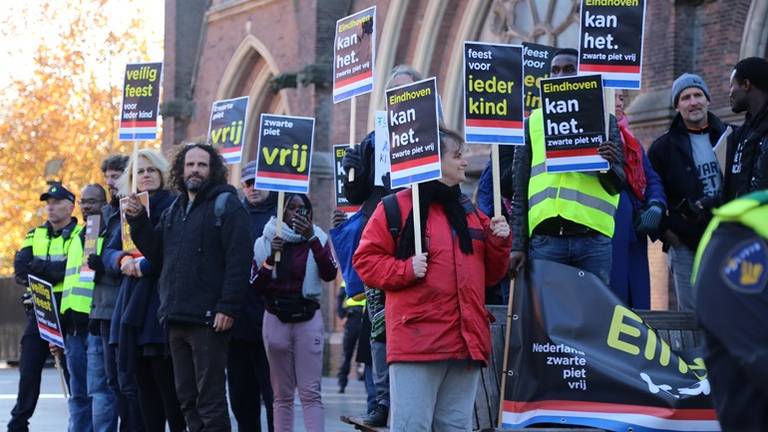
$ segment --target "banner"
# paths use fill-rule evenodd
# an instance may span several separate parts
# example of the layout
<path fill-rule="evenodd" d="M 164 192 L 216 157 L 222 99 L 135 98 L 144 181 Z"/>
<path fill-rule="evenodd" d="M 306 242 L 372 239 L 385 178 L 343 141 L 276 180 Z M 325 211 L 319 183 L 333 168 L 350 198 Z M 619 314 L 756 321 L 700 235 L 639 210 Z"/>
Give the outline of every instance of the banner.
<path fill-rule="evenodd" d="M 143 256 L 132 240 L 130 232 L 130 226 L 127 220 L 124 208 L 128 200 L 128 196 L 120 199 L 119 203 L 120 211 L 121 233 L 122 248 L 124 252 L 134 257 Z M 145 209 L 149 218 L 149 195 L 147 191 L 136 194 L 137 195 Z"/>
<path fill-rule="evenodd" d="M 465 141 L 470 144 L 495 144 L 524 145 L 523 116 L 523 88 L 522 47 L 518 45 L 491 44 L 464 41 L 464 111 Z"/>
<path fill-rule="evenodd" d="M 311 165 L 315 118 L 299 117 L 265 114 L 261 114 L 259 133 L 259 141 L 257 151 L 257 167 L 254 187 L 258 189 L 287 192 L 304 193 L 309 192 L 309 184 Z"/>
<path fill-rule="evenodd" d="M 641 89 L 643 38 L 646 0 L 613 1 L 603 0 L 582 0 L 580 23 L 579 74 L 598 73 L 602 74 L 604 88 L 629 89 Z"/>
<path fill-rule="evenodd" d="M 526 118 L 533 110 L 541 107 L 541 98 L 539 88 L 540 80 L 548 78 L 550 74 L 550 66 L 551 60 L 554 54 L 558 49 L 550 46 L 524 42 L 523 47 L 524 114 Z"/>
<path fill-rule="evenodd" d="M 246 138 L 247 122 L 247 116 L 249 96 L 216 101 L 212 105 L 208 133 L 208 142 L 218 149 L 227 164 L 240 164 L 242 156 L 242 149 Z"/>
<path fill-rule="evenodd" d="M 162 76 L 162 62 L 156 63 L 145 63 L 127 64 L 124 80 L 119 131 L 119 141 L 134 141 L 155 140 L 157 136 L 157 124 Z"/>
<path fill-rule="evenodd" d="M 64 336 L 59 317 L 58 305 L 53 290 L 53 286 L 46 281 L 28 274 L 29 289 L 33 298 L 33 306 L 38 329 L 41 338 L 46 341 L 59 347 L 64 348 Z"/>
<path fill-rule="evenodd" d="M 390 172 L 389 147 L 387 123 L 387 112 L 376 110 L 374 116 L 374 137 L 375 159 L 374 186 L 390 187 L 388 176 Z"/>
<path fill-rule="evenodd" d="M 719 427 L 710 397 L 710 386 L 703 360 L 695 351 L 675 352 L 636 314 L 624 305 L 597 277 L 576 268 L 548 261 L 532 260 L 529 272 L 518 278 L 508 343 L 507 370 L 502 374 L 505 381 L 502 416 L 503 428 L 516 429 L 545 424 L 590 426 L 611 431 L 718 431 Z"/>
<path fill-rule="evenodd" d="M 361 205 L 351 205 L 344 194 L 343 187 L 343 180 L 347 175 L 347 174 L 342 165 L 342 160 L 346 152 L 350 147 L 346 144 L 333 145 L 334 161 L 335 167 L 334 171 L 335 191 L 336 208 L 345 213 L 349 217 L 360 209 Z"/>
<path fill-rule="evenodd" d="M 563 172 L 607 170 L 610 164 L 597 153 L 598 146 L 605 140 L 605 120 L 602 84 L 600 75 L 541 79 L 541 91 L 543 103 L 543 121 L 547 172 Z"/>
<path fill-rule="evenodd" d="M 373 87 L 373 73 L 375 62 L 375 39 L 376 29 L 375 25 L 376 7 L 374 6 L 338 20 L 336 26 L 334 41 L 333 83 L 333 100 L 335 104 L 356 96 L 371 92 Z"/>
<path fill-rule="evenodd" d="M 98 243 L 101 226 L 101 215 L 94 215 L 88 216 L 85 229 L 85 237 L 83 253 L 83 262 L 79 272 L 79 280 L 82 282 L 93 282 L 95 278 L 95 271 L 88 266 L 87 259 L 91 254 L 98 254 Z"/>
<path fill-rule="evenodd" d="M 391 170 L 390 181 L 393 189 L 441 178 L 441 165 L 439 149 L 438 109 L 436 79 L 430 78 L 418 82 L 387 90 L 386 95 L 386 105 L 388 116 L 388 124 Z"/>

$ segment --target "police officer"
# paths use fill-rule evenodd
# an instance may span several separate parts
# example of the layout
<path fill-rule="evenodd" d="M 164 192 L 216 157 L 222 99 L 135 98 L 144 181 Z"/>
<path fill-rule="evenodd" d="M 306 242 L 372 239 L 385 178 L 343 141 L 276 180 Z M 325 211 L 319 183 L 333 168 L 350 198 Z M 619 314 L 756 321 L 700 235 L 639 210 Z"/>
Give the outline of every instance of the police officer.
<path fill-rule="evenodd" d="M 714 402 L 722 429 L 726 431 L 768 431 L 768 223 L 768 190 L 750 194 L 733 201 L 714 211 L 714 217 L 701 241 L 694 266 L 694 290 L 697 294 L 698 319 L 705 335 L 708 350 L 705 359 Z"/>
<path fill-rule="evenodd" d="M 20 249 L 16 254 L 14 261 L 15 278 L 18 283 L 28 286 L 28 275 L 31 274 L 52 284 L 58 307 L 61 301 L 67 254 L 71 243 L 79 234 L 81 228 L 77 224 L 77 219 L 72 216 L 76 196 L 59 183 L 53 183 L 46 192 L 41 195 L 40 200 L 46 202 L 47 220 L 44 224 L 29 231 Z M 49 352 L 48 343 L 40 338 L 32 309 L 30 293 L 24 295 L 24 303 L 27 310 L 27 324 L 21 340 L 20 375 L 17 401 L 11 413 L 11 419 L 8 424 L 8 432 L 28 431 L 28 422 L 34 412 L 40 392 L 41 373 Z"/>

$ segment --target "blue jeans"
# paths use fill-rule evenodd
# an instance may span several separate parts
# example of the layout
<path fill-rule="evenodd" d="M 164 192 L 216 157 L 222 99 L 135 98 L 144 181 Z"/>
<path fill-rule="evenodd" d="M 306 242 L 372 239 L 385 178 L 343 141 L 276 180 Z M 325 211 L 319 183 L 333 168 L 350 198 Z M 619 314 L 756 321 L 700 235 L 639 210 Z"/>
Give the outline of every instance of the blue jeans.
<path fill-rule="evenodd" d="M 88 369 L 87 358 L 88 332 L 82 332 L 77 334 L 67 333 L 65 337 L 65 355 L 67 359 L 67 364 L 70 376 L 70 398 L 68 399 L 69 421 L 69 432 L 93 432 L 92 411 L 92 402 L 91 398 L 88 394 L 87 381 L 87 373 Z"/>
<path fill-rule="evenodd" d="M 118 418 L 116 396 L 113 390 L 108 384 L 106 371 L 104 361 L 104 353 L 101 337 L 89 334 L 87 337 L 87 390 L 92 402 L 92 414 L 93 428 L 95 432 L 107 432 L 116 431 Z"/>
<path fill-rule="evenodd" d="M 386 343 L 373 340 L 371 340 L 371 351 L 373 363 L 373 377 L 377 392 L 376 400 L 377 404 L 389 407 L 390 405 L 390 392 L 389 371 L 386 356 Z"/>
<path fill-rule="evenodd" d="M 552 261 L 578 268 L 593 274 L 609 287 L 612 261 L 612 245 L 610 237 L 600 234 L 581 236 L 565 237 L 534 234 L 530 241 L 530 258 Z"/>

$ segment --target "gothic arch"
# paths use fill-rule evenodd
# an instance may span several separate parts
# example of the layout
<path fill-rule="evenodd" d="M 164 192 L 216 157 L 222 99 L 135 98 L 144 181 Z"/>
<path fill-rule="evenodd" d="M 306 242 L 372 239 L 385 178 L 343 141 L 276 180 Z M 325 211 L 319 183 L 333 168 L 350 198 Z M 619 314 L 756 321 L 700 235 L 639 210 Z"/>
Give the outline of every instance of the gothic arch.
<path fill-rule="evenodd" d="M 768 2 L 761 0 L 753 0 L 750 7 L 744 28 L 740 51 L 740 58 L 750 57 L 754 56 L 759 57 L 764 57 L 768 56 Z"/>

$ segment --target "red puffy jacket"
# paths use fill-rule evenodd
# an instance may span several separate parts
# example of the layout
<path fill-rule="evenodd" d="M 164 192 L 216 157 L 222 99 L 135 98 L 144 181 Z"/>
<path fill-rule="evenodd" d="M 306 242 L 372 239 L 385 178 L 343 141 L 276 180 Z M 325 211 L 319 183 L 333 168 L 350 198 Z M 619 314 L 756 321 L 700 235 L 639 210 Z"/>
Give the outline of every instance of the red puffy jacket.
<path fill-rule="evenodd" d="M 387 362 L 405 362 L 434 361 L 450 359 L 469 359 L 487 362 L 491 348 L 489 321 L 491 315 L 485 308 L 485 287 L 497 283 L 507 274 L 509 254 L 512 242 L 511 235 L 504 240 L 491 234 L 489 218 L 477 210 L 466 214 L 473 242 L 473 254 L 467 256 L 461 252 L 458 241 L 440 204 L 431 204 L 425 229 L 425 250 L 428 254 L 428 265 L 425 279 L 416 279 L 412 266 L 412 257 L 404 261 L 395 258 L 395 242 L 389 230 L 383 205 L 380 203 L 367 224 L 353 259 L 353 266 L 367 286 L 379 288 L 386 292 Z M 397 197 L 401 212 L 401 225 L 412 208 L 411 189 L 398 192 Z"/>

